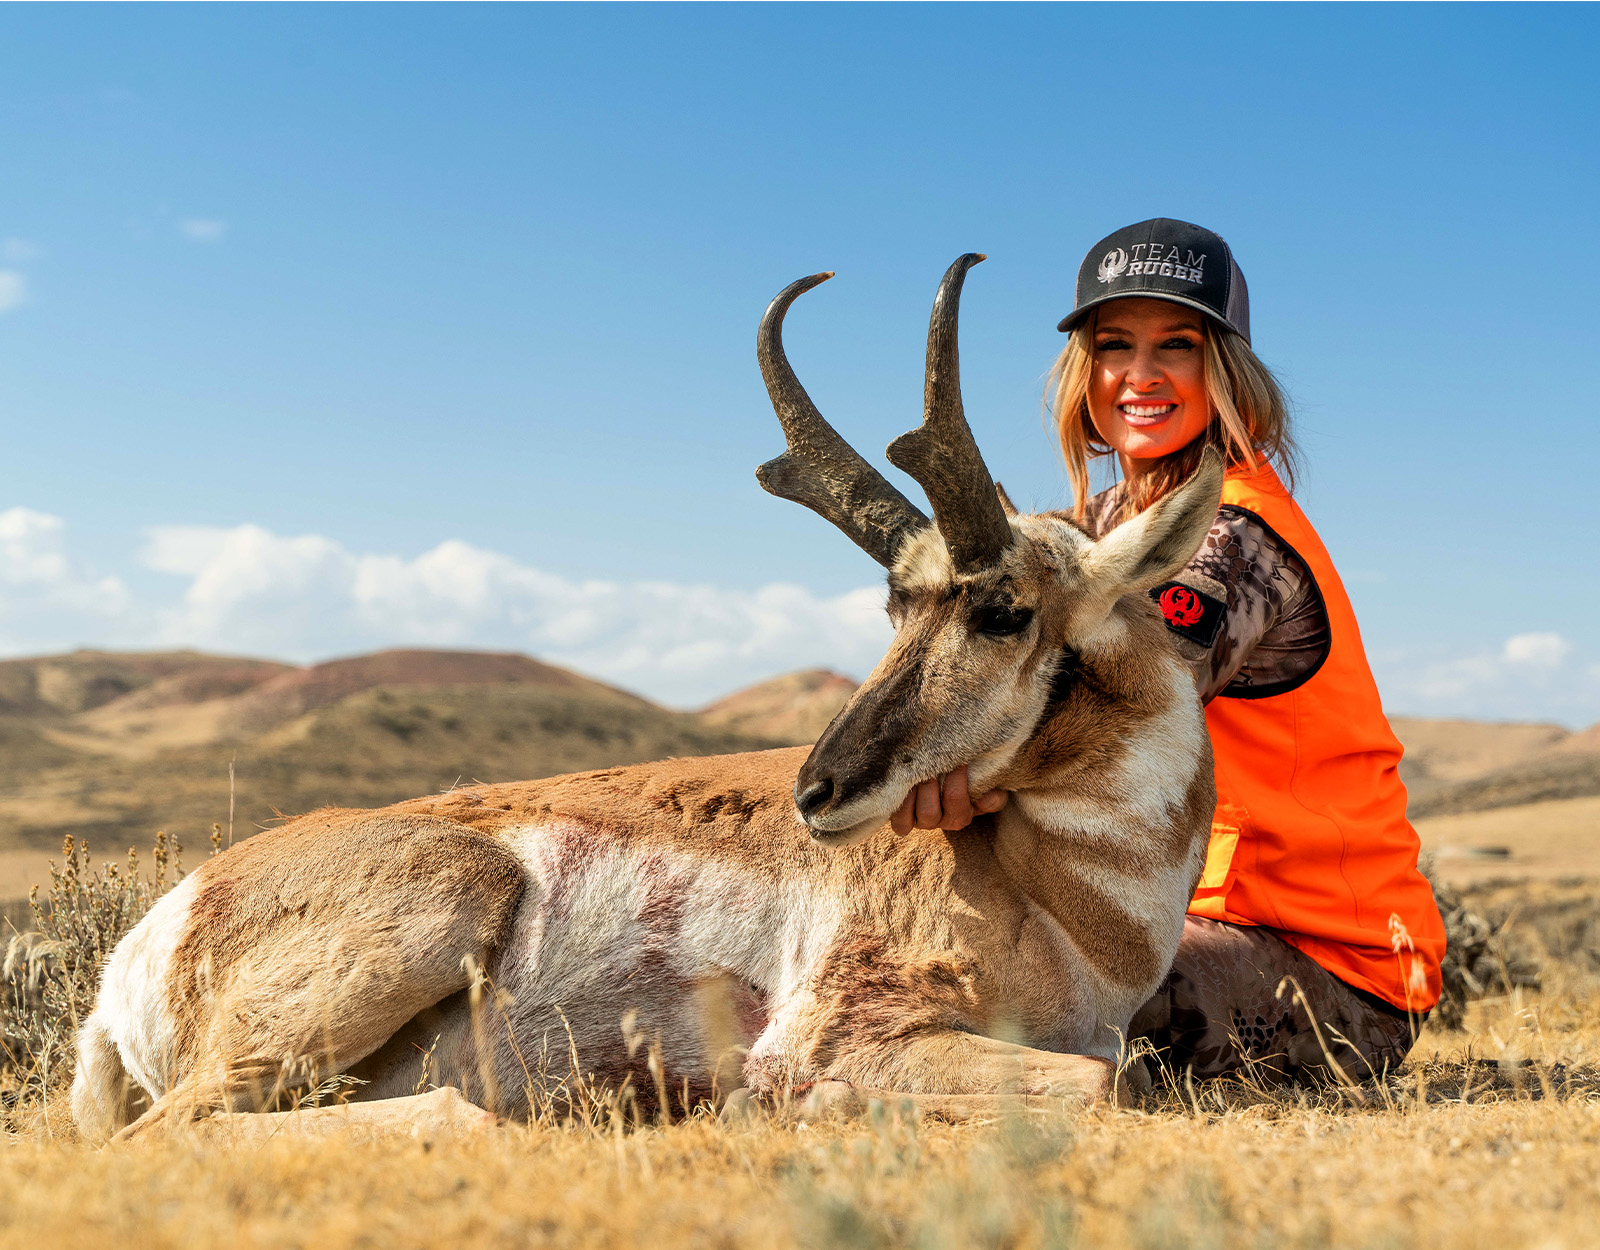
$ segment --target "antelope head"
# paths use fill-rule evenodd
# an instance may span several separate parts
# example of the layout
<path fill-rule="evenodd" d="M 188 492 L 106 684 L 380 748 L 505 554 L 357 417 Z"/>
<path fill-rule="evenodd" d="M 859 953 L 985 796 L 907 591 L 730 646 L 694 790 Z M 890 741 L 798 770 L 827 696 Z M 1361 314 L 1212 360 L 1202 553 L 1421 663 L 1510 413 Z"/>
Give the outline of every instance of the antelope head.
<path fill-rule="evenodd" d="M 941 282 L 930 318 L 922 425 L 889 444 L 888 459 L 920 483 L 932 507 L 932 522 L 847 444 L 820 415 L 786 361 L 780 336 L 783 318 L 795 298 L 833 276 L 825 272 L 793 282 L 769 305 L 758 333 L 758 358 L 789 449 L 756 471 L 763 488 L 818 511 L 888 570 L 888 611 L 896 632 L 889 651 L 820 738 L 799 774 L 794 789 L 797 812 L 816 842 L 842 846 L 880 828 L 918 782 L 967 764 L 974 794 L 998 785 L 1020 790 L 1058 779 L 1077 762 L 1105 760 L 1105 740 L 1171 705 L 1187 673 L 1146 591 L 1172 577 L 1193 556 L 1215 517 L 1223 477 L 1220 459 L 1211 451 L 1186 484 L 1096 542 L 1062 514 L 1019 515 L 990 477 L 962 411 L 957 354 L 958 303 L 966 272 L 985 256 L 967 253 L 952 265 Z"/>

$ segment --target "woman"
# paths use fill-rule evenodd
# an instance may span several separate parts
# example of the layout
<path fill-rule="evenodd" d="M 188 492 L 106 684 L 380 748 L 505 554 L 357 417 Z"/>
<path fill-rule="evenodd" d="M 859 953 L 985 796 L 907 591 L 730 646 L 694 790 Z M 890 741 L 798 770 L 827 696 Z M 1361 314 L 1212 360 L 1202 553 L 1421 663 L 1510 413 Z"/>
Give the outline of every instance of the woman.
<path fill-rule="evenodd" d="M 1076 498 L 1073 518 L 1095 537 L 1150 505 L 1188 477 L 1207 445 L 1219 447 L 1229 466 L 1219 513 L 1208 538 L 1182 578 L 1153 592 L 1162 613 L 1193 655 L 1216 758 L 1218 801 L 1207 858 L 1170 977 L 1131 1024 L 1177 1070 L 1213 1077 L 1245 1068 L 1288 1077 L 1307 1071 L 1359 1079 L 1400 1063 L 1438 994 L 1444 931 L 1429 885 L 1416 868 L 1418 840 L 1405 818 L 1406 795 L 1396 770 L 1402 751 L 1384 716 L 1347 596 L 1318 536 L 1291 497 L 1293 448 L 1282 392 L 1251 349 L 1246 281 L 1222 238 L 1190 223 L 1155 218 L 1118 231 L 1091 250 L 1079 270 L 1074 311 L 1059 324 L 1071 336 L 1051 375 L 1051 408 Z M 968 798 L 964 769 L 912 791 L 894 826 L 955 829 L 1006 802 L 1003 793 Z M 1114 455 L 1121 481 L 1089 498 L 1088 461 Z"/>

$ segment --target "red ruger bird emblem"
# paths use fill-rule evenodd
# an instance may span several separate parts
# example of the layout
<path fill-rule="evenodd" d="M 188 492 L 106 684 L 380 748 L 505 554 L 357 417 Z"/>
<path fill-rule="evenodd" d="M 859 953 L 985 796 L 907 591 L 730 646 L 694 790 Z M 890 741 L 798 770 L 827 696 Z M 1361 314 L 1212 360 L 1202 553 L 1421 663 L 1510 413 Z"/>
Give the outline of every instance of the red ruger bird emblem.
<path fill-rule="evenodd" d="M 1172 585 L 1159 596 L 1158 604 L 1167 621 L 1175 627 L 1186 627 L 1198 624 L 1204 615 L 1204 609 L 1199 597 L 1195 592 L 1182 585 Z"/>

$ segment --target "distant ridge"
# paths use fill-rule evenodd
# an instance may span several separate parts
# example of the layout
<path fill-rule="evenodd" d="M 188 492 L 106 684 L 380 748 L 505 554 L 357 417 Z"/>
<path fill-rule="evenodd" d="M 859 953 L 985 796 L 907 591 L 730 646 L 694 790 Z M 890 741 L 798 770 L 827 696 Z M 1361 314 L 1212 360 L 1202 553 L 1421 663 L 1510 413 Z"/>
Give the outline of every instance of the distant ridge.
<path fill-rule="evenodd" d="M 619 689 L 518 653 L 482 652 L 417 649 L 393 649 L 339 659 L 276 674 L 236 699 L 226 724 L 239 734 L 260 733 L 373 687 L 528 685 L 567 692 L 631 700 L 644 707 L 649 702 Z"/>
<path fill-rule="evenodd" d="M 848 700 L 858 683 L 829 669 L 811 669 L 788 674 L 742 689 L 707 706 L 699 713 L 707 723 L 785 743 L 797 745 L 813 743 Z"/>
<path fill-rule="evenodd" d="M 676 756 L 710 755 L 771 748 L 776 740 L 656 705 L 640 696 L 522 654 L 409 648 L 389 650 L 304 666 L 187 652 L 121 654 L 92 651 L 0 662 L 0 896 L 23 894 L 65 833 L 91 839 L 97 851 L 147 845 L 156 828 L 168 829 L 193 851 L 204 846 L 212 824 L 227 822 L 231 794 L 235 837 L 245 837 L 279 817 L 329 805 L 372 807 L 470 782 L 525 779 Z"/>
<path fill-rule="evenodd" d="M 1409 792 L 1408 812 L 1413 818 L 1487 810 L 1549 800 L 1585 797 L 1600 794 L 1600 725 L 1575 732 L 1550 723 L 1483 722 L 1453 719 L 1393 717 L 1390 723 L 1406 749 L 1400 772 Z"/>
<path fill-rule="evenodd" d="M 275 675 L 296 670 L 293 665 L 268 660 L 212 655 L 190 650 L 163 652 L 113 652 L 82 649 L 68 653 L 0 661 L 0 714 L 46 715 L 89 711 L 138 692 L 160 687 L 183 691 L 175 697 L 183 701 L 194 701 L 240 691 Z"/>

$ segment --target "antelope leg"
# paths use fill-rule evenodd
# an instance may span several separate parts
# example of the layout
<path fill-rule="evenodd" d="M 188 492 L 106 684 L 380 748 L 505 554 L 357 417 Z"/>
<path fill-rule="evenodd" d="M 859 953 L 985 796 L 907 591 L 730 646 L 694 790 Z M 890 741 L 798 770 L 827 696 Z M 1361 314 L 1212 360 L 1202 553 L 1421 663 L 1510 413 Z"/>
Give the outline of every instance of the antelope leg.
<path fill-rule="evenodd" d="M 1116 1064 L 1108 1058 L 1045 1051 L 955 1029 L 935 1028 L 896 1038 L 879 1040 L 859 1039 L 819 1076 L 868 1089 L 916 1095 L 1019 1095 L 1075 1100 L 1086 1105 L 1114 1099 L 1116 1090 Z"/>
<path fill-rule="evenodd" d="M 143 1114 L 112 1136 L 109 1144 L 120 1144 L 135 1140 L 161 1136 L 174 1125 L 188 1124 L 232 1105 L 258 1105 L 271 1099 L 278 1091 L 279 1065 L 265 1060 L 235 1060 L 224 1076 L 197 1075 L 179 1083 L 155 1100 Z"/>
<path fill-rule="evenodd" d="M 172 1035 L 171 1081 L 146 1113 L 116 1136 L 122 1140 L 148 1133 L 168 1119 L 192 1120 L 219 1112 L 271 1112 L 282 1095 L 313 1087 L 321 1077 L 348 1072 L 422 1012 L 468 989 L 505 938 L 526 885 L 520 865 L 506 848 L 464 826 L 438 818 L 362 816 L 308 817 L 241 844 L 197 869 L 186 937 L 171 953 L 170 987 L 159 1003 L 162 1026 Z M 130 1017 L 140 1004 L 120 1003 L 114 1010 Z"/>
<path fill-rule="evenodd" d="M 405 1097 L 277 1112 L 220 1113 L 179 1126 L 176 1120 L 168 1120 L 167 1136 L 178 1130 L 193 1135 L 208 1144 L 256 1146 L 278 1136 L 302 1138 L 349 1134 L 361 1136 L 405 1136 L 425 1138 L 464 1136 L 486 1131 L 498 1122 L 493 1114 L 468 1102 L 454 1086 Z"/>
<path fill-rule="evenodd" d="M 864 1087 L 837 1080 L 822 1080 L 802 1090 L 791 1107 L 800 1122 L 859 1119 L 868 1114 L 876 1102 L 890 1109 L 909 1108 L 917 1119 L 925 1118 L 954 1123 L 1036 1114 L 1059 1114 L 1068 1109 L 1080 1109 L 1087 1104 L 1081 1097 L 1032 1094 L 977 1094 L 905 1093 L 888 1089 Z M 729 1097 L 720 1114 L 726 1122 L 755 1118 L 781 1109 L 746 1088 Z M 1129 1092 L 1119 1079 L 1110 1100 L 1120 1105 L 1129 1100 Z"/>
<path fill-rule="evenodd" d="M 1035 1113 L 1060 1113 L 1066 1104 L 1064 1099 L 1049 1096 L 1017 1094 L 903 1094 L 892 1091 L 861 1088 L 837 1081 L 821 1081 L 812 1086 L 798 1108 L 801 1121 L 840 1120 L 858 1119 L 868 1112 L 873 1102 L 879 1102 L 892 1109 L 909 1106 L 917 1117 L 956 1123 Z"/>
<path fill-rule="evenodd" d="M 866 1110 L 874 1099 L 892 1103 L 908 1100 L 926 1115 L 956 1120 L 997 1115 L 1012 1111 L 1033 1111 L 1125 1101 L 1138 1090 L 1137 1075 L 1132 1069 L 1126 1084 L 1109 1058 L 1044 1051 L 954 1029 L 935 1028 L 893 1038 L 855 1037 L 815 1082 L 798 1090 L 801 1118 L 856 1115 Z M 749 1091 L 740 1091 L 730 1099 L 726 1114 L 731 1118 L 772 1104 L 781 1091 L 764 1080 L 758 1068 Z"/>

